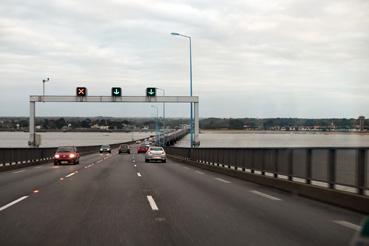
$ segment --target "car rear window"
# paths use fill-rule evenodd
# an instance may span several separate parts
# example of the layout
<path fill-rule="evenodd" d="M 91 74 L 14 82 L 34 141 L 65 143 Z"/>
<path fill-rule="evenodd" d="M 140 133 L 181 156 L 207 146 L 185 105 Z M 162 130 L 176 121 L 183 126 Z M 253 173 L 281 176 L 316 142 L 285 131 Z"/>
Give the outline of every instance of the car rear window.
<path fill-rule="evenodd" d="M 110 146 L 108 145 L 103 145 L 100 147 L 105 148 L 110 148 Z"/>
<path fill-rule="evenodd" d="M 62 146 L 64 147 L 59 147 L 57 148 L 57 152 L 74 152 L 75 150 L 75 148 L 71 146 Z"/>
<path fill-rule="evenodd" d="M 163 148 L 157 147 L 153 147 L 155 148 L 150 148 L 150 150 L 155 151 L 163 151 Z"/>

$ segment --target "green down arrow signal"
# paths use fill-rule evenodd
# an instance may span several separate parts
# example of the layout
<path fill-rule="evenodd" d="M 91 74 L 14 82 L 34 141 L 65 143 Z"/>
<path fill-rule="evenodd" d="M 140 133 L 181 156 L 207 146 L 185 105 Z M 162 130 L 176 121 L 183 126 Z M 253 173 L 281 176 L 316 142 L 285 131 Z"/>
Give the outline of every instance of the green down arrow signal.
<path fill-rule="evenodd" d="M 119 87 L 113 87 L 112 90 L 112 96 L 121 96 L 121 88 Z"/>
<path fill-rule="evenodd" d="M 146 93 L 147 96 L 156 96 L 156 88 L 147 88 Z"/>

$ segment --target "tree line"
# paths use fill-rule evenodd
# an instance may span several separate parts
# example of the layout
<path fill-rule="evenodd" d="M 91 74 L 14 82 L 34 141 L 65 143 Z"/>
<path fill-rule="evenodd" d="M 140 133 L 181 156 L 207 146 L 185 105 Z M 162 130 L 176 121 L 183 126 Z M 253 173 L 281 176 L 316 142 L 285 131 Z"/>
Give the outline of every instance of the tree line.
<path fill-rule="evenodd" d="M 296 130 L 304 128 L 335 129 L 354 129 L 358 127 L 359 123 L 359 119 L 349 118 L 323 118 L 319 119 L 299 118 L 204 118 L 200 120 L 200 129 L 230 129 L 269 130 Z M 35 121 L 37 128 L 45 130 L 80 129 L 88 129 L 100 127 L 104 127 L 110 130 L 128 130 L 144 128 L 155 129 L 156 123 L 160 129 L 164 126 L 163 119 L 156 120 L 152 118 L 125 118 L 103 117 L 37 117 Z M 27 117 L 0 117 L 0 130 L 27 130 L 29 122 Z M 189 119 L 183 118 L 168 118 L 164 121 L 167 128 L 174 128 L 189 124 Z M 369 129 L 369 122 L 367 118 L 364 122 L 364 128 Z"/>

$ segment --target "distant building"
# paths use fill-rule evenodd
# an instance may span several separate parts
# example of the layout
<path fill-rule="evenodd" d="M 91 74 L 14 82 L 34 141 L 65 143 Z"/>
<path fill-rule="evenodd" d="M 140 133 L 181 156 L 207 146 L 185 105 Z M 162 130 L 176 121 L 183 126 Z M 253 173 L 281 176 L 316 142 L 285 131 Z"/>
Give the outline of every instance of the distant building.
<path fill-rule="evenodd" d="M 108 130 L 109 130 L 109 126 L 100 126 L 97 124 L 95 124 L 90 127 L 93 129 Z"/>
<path fill-rule="evenodd" d="M 358 126 L 360 131 L 364 131 L 365 117 L 364 116 L 360 116 L 358 119 Z"/>

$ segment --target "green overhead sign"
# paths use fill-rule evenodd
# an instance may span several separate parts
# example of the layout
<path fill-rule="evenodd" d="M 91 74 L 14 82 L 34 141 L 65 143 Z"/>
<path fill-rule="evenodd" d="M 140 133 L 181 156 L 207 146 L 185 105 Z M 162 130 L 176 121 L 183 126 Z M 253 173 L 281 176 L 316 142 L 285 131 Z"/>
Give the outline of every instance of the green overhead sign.
<path fill-rule="evenodd" d="M 156 95 L 156 88 L 152 87 L 148 87 L 150 88 L 146 88 L 146 96 L 151 97 L 157 96 Z"/>

